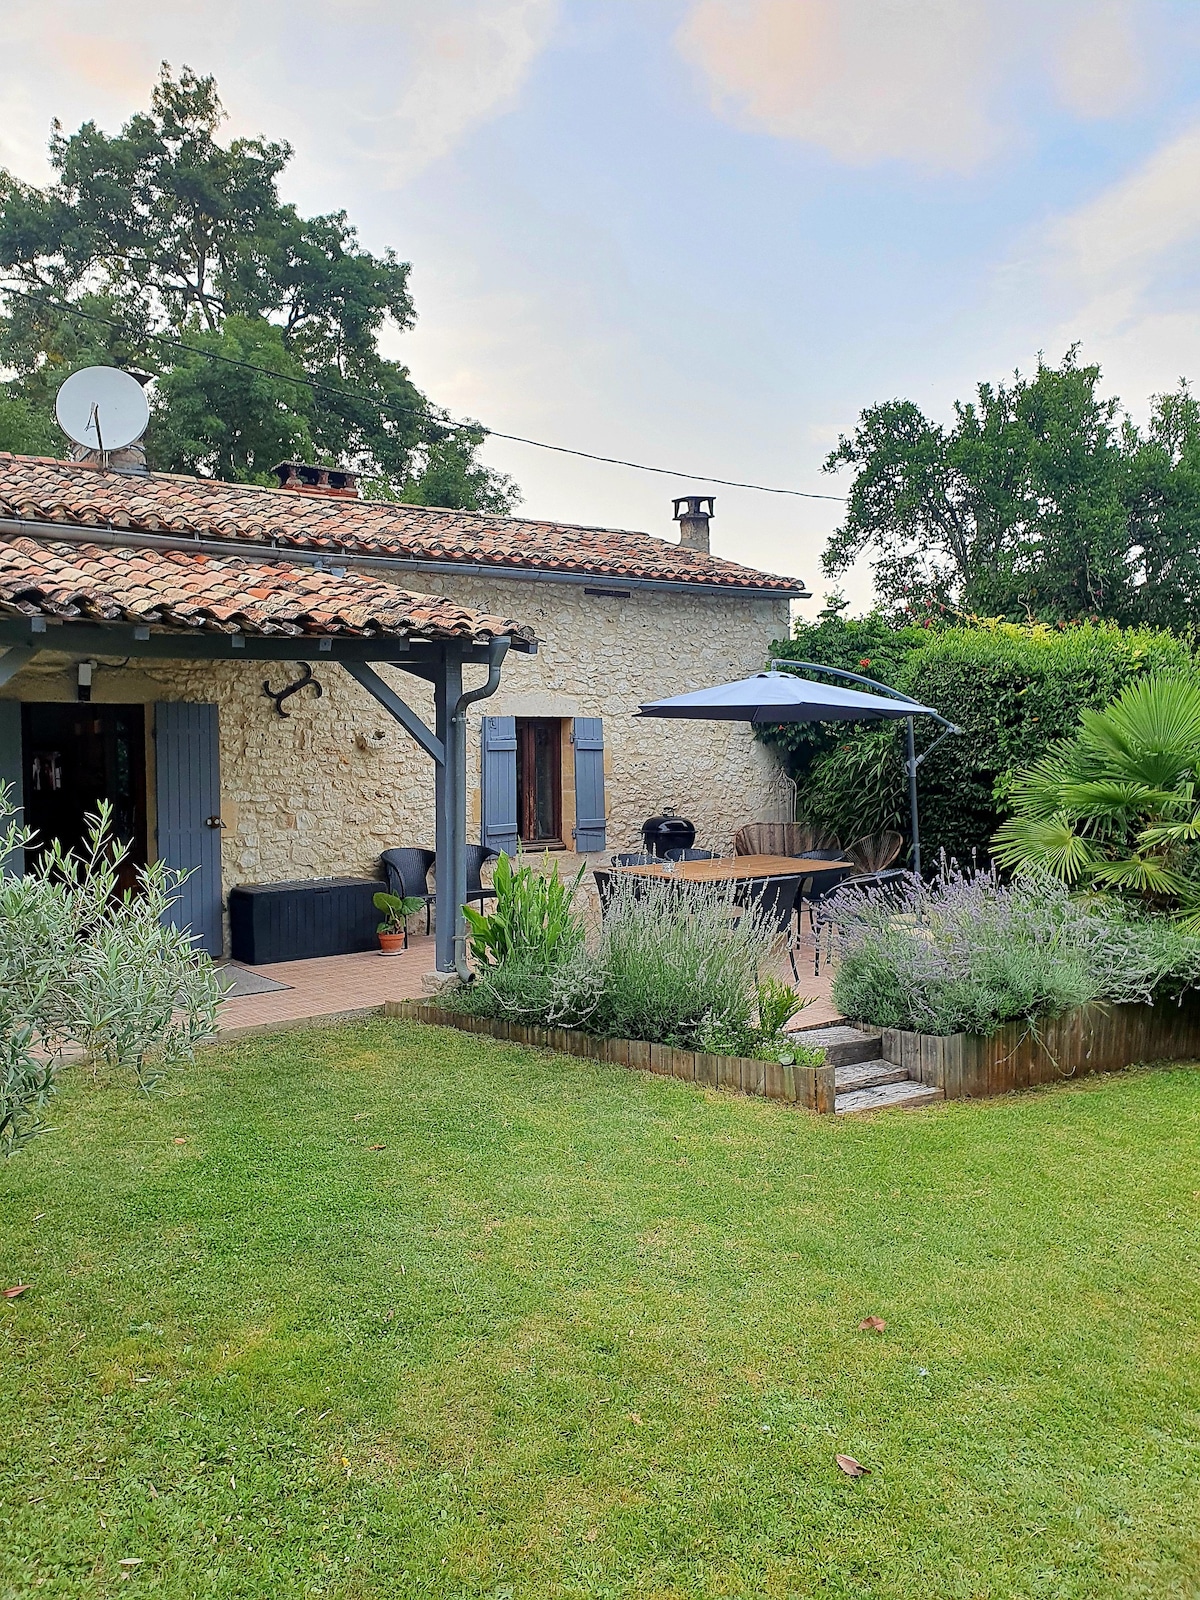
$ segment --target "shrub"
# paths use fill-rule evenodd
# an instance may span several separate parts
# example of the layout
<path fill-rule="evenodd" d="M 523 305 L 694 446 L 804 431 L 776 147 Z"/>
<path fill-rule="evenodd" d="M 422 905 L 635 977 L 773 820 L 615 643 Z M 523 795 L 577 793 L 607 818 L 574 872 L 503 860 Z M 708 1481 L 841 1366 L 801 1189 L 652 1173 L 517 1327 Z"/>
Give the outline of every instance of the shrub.
<path fill-rule="evenodd" d="M 183 878 L 157 863 L 141 871 L 136 892 L 117 893 L 118 871 L 129 851 L 113 842 L 107 809 L 101 809 L 78 856 L 53 843 L 24 877 L 0 876 L 0 1140 L 8 1152 L 34 1131 L 65 1051 L 77 1047 L 95 1072 L 103 1068 L 129 1070 L 141 1089 L 150 1090 L 164 1071 L 189 1059 L 197 1042 L 213 1033 L 221 992 L 211 960 L 193 949 L 190 936 L 165 922 L 165 917 Z M 9 822 L 0 841 L 0 859 L 17 860 L 32 836 Z M 8 807 L 0 794 L 0 813 Z"/>
<path fill-rule="evenodd" d="M 998 861 L 1019 871 L 1049 874 L 1067 884 L 1084 884 L 1138 901 L 1150 908 L 1175 911 L 1194 929 L 1200 929 L 1200 684 L 1158 678 L 1129 685 L 1105 711 L 1084 711 L 1078 734 L 1018 777 L 1014 790 L 1015 814 L 995 833 L 994 848 Z"/>
<path fill-rule="evenodd" d="M 930 706 L 966 730 L 964 737 L 949 737 L 920 769 L 920 796 L 923 842 L 931 859 L 940 851 L 966 862 L 975 850 L 985 860 L 992 834 L 1010 808 L 1015 775 L 1076 729 L 1080 709 L 1103 707 L 1128 684 L 1148 674 L 1189 676 L 1195 666 L 1191 645 L 1164 632 L 1088 624 L 1063 628 L 980 621 L 946 628 L 890 627 L 882 616 L 852 621 L 826 617 L 819 625 L 798 624 L 794 639 L 773 643 L 772 655 L 819 661 L 874 677 Z M 847 841 L 889 826 L 907 833 L 907 798 L 903 759 L 903 725 L 840 725 L 798 733 L 766 724 L 755 731 L 782 750 L 800 784 L 800 818 Z M 941 731 L 917 718 L 918 744 L 928 744 Z"/>
<path fill-rule="evenodd" d="M 834 927 L 838 955 L 832 995 L 842 1013 L 876 1025 L 942 1035 L 964 1032 L 987 1035 L 1007 1021 L 1051 1016 L 1094 1000 L 1143 1001 L 1200 984 L 1200 939 L 1155 918 L 1146 918 L 1101 900 L 1079 900 L 1054 879 L 1030 878 L 1004 884 L 993 870 L 968 873 L 946 866 L 931 883 L 906 883 L 872 890 L 841 889 L 825 913 Z"/>
<path fill-rule="evenodd" d="M 473 917 L 476 981 L 454 1001 L 465 1010 L 550 1027 L 582 1027 L 604 1037 L 625 1037 L 730 1055 L 766 1054 L 809 1063 L 822 1058 L 784 1036 L 783 1026 L 806 1002 L 789 987 L 769 979 L 760 985 L 759 973 L 774 951 L 778 936 L 755 907 L 736 914 L 730 891 L 618 878 L 595 949 L 589 949 L 572 901 L 579 879 L 564 887 L 553 872 L 540 880 L 529 868 L 496 877 L 503 884 L 493 918 Z"/>
<path fill-rule="evenodd" d="M 679 886 L 668 882 L 615 878 L 600 943 L 598 963 L 603 975 L 603 990 L 596 1017 L 597 1028 L 609 1036 L 642 1039 L 685 1048 L 710 1049 L 713 1037 L 749 1042 L 754 1034 L 758 976 L 774 948 L 775 935 L 755 906 L 735 915 L 731 893 L 722 887 Z M 725 1048 L 719 1053 L 742 1054 L 753 1051 Z"/>
<path fill-rule="evenodd" d="M 469 925 L 471 956 L 485 967 L 516 961 L 547 972 L 570 961 L 583 946 L 585 934 L 582 920 L 573 902 L 586 867 L 582 867 L 569 885 L 560 880 L 556 861 L 548 872 L 539 872 L 531 866 L 515 868 L 507 854 L 501 852 L 494 871 L 492 885 L 496 895 L 493 911 L 485 915 L 469 905 L 463 908 Z"/>

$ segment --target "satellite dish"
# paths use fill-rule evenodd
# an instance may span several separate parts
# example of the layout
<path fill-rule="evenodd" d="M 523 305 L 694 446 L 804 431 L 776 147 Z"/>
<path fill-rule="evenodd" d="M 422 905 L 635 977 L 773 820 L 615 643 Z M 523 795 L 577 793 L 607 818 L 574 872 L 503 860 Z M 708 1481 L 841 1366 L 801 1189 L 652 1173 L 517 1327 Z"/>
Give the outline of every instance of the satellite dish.
<path fill-rule="evenodd" d="M 107 366 L 93 366 L 78 371 L 67 378 L 58 391 L 55 410 L 59 425 L 74 442 L 90 450 L 109 452 L 122 449 L 140 439 L 149 422 L 149 406 L 141 384 L 127 372 Z"/>

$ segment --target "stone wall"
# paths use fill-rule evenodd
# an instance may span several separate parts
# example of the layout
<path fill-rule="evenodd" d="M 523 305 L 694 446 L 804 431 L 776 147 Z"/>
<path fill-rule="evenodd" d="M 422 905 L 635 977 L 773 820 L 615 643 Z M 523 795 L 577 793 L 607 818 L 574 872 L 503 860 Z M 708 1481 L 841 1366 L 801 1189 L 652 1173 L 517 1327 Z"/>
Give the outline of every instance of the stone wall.
<path fill-rule="evenodd" d="M 542 643 L 537 657 L 509 654 L 499 694 L 472 708 L 469 730 L 469 837 L 479 838 L 480 721 L 484 714 L 603 718 L 609 851 L 636 846 L 643 819 L 670 805 L 697 822 L 698 842 L 725 851 L 742 821 L 788 814 L 777 765 L 743 723 L 635 719 L 639 702 L 746 675 L 761 668 L 771 639 L 787 634 L 788 602 L 635 591 L 628 600 L 586 595 L 580 585 L 456 576 L 421 579 L 423 588 L 533 625 Z M 152 704 L 157 699 L 213 700 L 220 707 L 224 879 L 226 888 L 239 883 L 374 872 L 380 850 L 394 844 L 433 844 L 433 767 L 427 757 L 385 712 L 335 664 L 313 664 L 324 695 L 306 689 L 284 703 L 291 716 L 282 719 L 263 692 L 264 678 L 277 690 L 298 675 L 292 663 L 102 662 L 93 684 L 94 701 Z M 0 690 L 2 698 L 73 700 L 74 677 L 65 658 L 45 654 Z M 381 671 L 428 722 L 432 720 L 432 690 L 419 679 L 383 667 Z M 574 823 L 569 746 L 564 746 L 564 832 Z M 467 668 L 467 687 L 483 681 L 483 668 Z"/>

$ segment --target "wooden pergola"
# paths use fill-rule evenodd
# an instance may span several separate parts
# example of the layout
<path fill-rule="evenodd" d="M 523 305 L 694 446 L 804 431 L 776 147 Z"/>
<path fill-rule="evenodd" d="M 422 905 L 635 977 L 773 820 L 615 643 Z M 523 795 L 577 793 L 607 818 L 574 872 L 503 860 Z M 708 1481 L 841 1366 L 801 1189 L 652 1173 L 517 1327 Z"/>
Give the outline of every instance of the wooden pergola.
<path fill-rule="evenodd" d="M 508 650 L 536 654 L 536 640 L 498 635 L 489 640 L 367 637 L 312 632 L 283 636 L 83 620 L 66 620 L 34 615 L 0 619 L 0 687 L 45 650 L 81 657 L 122 657 L 185 661 L 287 661 L 337 663 L 401 725 L 435 763 L 436 933 L 436 966 L 439 972 L 466 974 L 464 902 L 466 898 L 466 712 L 470 705 L 495 693 Z M 381 664 L 390 666 L 428 682 L 433 686 L 435 713 L 432 729 L 375 670 Z M 479 688 L 463 690 L 463 668 L 470 665 L 486 666 L 488 679 Z"/>

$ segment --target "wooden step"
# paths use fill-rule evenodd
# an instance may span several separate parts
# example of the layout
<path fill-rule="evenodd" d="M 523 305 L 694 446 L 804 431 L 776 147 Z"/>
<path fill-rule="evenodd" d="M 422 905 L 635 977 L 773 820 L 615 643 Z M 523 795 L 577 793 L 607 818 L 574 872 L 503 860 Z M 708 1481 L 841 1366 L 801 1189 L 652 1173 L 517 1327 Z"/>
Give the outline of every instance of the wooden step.
<path fill-rule="evenodd" d="M 805 1047 L 824 1049 L 827 1064 L 837 1067 L 877 1059 L 882 1052 L 882 1036 L 878 1033 L 873 1034 L 845 1025 L 828 1025 L 807 1029 L 801 1028 L 789 1030 L 789 1034 Z"/>
<path fill-rule="evenodd" d="M 944 1099 L 944 1090 L 910 1081 L 897 1081 L 869 1088 L 863 1088 L 837 1094 L 835 1102 L 835 1114 L 847 1114 L 869 1112 L 884 1109 L 909 1109 Z"/>
<path fill-rule="evenodd" d="M 909 1080 L 909 1070 L 884 1059 L 878 1058 L 835 1067 L 835 1087 L 839 1094 Z"/>

